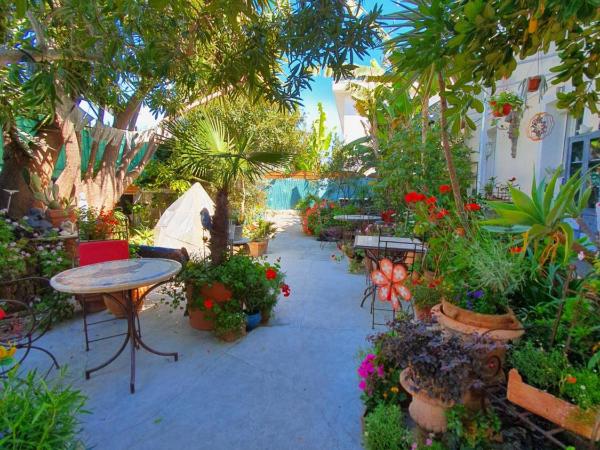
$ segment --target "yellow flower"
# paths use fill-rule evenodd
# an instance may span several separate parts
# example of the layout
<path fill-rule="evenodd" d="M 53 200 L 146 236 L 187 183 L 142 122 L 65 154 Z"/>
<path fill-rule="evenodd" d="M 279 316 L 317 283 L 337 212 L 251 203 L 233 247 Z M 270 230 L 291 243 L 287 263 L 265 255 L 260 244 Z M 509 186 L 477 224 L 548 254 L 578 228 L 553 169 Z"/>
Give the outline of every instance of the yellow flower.
<path fill-rule="evenodd" d="M 14 355 L 16 351 L 16 347 L 12 347 L 6 348 L 1 345 L 0 346 L 0 360 L 3 359 L 12 358 Z"/>
<path fill-rule="evenodd" d="M 388 393 L 386 392 L 384 392 L 383 395 L 384 398 L 387 398 L 388 397 Z"/>
<path fill-rule="evenodd" d="M 398 393 L 399 392 L 399 388 L 396 386 L 394 386 L 390 388 L 390 391 L 394 393 Z"/>

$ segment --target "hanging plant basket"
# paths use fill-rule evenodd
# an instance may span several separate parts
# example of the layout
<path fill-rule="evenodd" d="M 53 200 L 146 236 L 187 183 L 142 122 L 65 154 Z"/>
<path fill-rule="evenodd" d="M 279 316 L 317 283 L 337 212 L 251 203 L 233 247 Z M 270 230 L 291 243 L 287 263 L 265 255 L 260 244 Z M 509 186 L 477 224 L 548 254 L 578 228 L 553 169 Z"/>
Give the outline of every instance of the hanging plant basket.
<path fill-rule="evenodd" d="M 541 84 L 542 79 L 540 75 L 528 78 L 527 87 L 528 92 L 537 92 Z"/>
<path fill-rule="evenodd" d="M 505 91 L 491 97 L 489 103 L 494 117 L 506 117 L 514 111 L 518 112 L 522 110 L 523 104 L 523 100 L 517 95 L 511 92 L 507 92 Z"/>

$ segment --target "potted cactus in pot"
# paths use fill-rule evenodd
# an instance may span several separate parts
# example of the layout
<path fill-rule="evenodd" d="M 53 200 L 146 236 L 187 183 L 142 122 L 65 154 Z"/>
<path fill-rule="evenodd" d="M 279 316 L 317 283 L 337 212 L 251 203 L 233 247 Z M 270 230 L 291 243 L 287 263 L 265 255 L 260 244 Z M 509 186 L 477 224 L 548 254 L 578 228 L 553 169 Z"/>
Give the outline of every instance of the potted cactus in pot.
<path fill-rule="evenodd" d="M 71 199 L 66 197 L 60 197 L 58 185 L 51 180 L 44 189 L 39 176 L 25 172 L 25 177 L 31 190 L 32 190 L 35 199 L 43 204 L 46 208 L 46 217 L 55 228 L 59 228 L 63 222 L 68 221 L 74 223 L 76 219 L 75 215 L 74 206 Z"/>

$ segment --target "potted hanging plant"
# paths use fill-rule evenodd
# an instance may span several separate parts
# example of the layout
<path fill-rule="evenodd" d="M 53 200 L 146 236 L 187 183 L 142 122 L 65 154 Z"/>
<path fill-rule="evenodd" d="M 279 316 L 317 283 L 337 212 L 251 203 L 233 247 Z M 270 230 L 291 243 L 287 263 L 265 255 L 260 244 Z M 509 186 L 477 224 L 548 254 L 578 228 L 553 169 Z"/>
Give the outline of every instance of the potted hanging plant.
<path fill-rule="evenodd" d="M 504 91 L 491 97 L 489 101 L 489 104 L 492 110 L 493 117 L 503 117 L 508 116 L 512 112 L 519 113 L 523 107 L 523 100 L 517 95 L 511 92 Z"/>
<path fill-rule="evenodd" d="M 416 319 L 422 321 L 430 321 L 432 317 L 431 310 L 433 307 L 441 302 L 444 294 L 441 285 L 440 287 L 441 280 L 434 280 L 425 276 L 413 282 L 414 287 L 410 288 L 414 298 L 412 298 Z"/>
<path fill-rule="evenodd" d="M 479 388 L 499 370 L 499 365 L 481 360 L 479 353 L 491 351 L 497 344 L 476 338 L 462 338 L 444 333 L 435 325 L 402 319 L 394 321 L 391 327 L 392 335 L 381 343 L 381 357 L 391 363 L 393 367 L 401 369 L 400 378 L 401 386 L 413 397 L 409 407 L 409 415 L 422 429 L 434 432 L 444 432 L 447 428 L 446 411 L 457 403 L 462 404 L 470 410 L 475 411 L 481 408 L 483 401 Z"/>
<path fill-rule="evenodd" d="M 259 220 L 247 226 L 244 231 L 246 236 L 250 241 L 248 244 L 249 255 L 253 257 L 258 257 L 262 256 L 267 252 L 269 240 L 275 237 L 276 229 L 274 222 L 263 220 L 265 219 L 259 219 Z"/>

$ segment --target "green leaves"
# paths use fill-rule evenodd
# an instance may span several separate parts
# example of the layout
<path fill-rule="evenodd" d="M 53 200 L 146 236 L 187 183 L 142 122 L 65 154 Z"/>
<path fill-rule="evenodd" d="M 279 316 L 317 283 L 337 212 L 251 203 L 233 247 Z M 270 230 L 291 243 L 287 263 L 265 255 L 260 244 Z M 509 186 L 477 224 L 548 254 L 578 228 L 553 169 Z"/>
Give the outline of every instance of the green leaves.
<path fill-rule="evenodd" d="M 586 205 L 591 193 L 591 188 L 586 188 L 586 177 L 581 177 L 579 173 L 574 174 L 555 194 L 556 185 L 562 172 L 560 168 L 554 173 L 549 183 L 543 179 L 537 184 L 534 176 L 530 196 L 517 189 L 511 188 L 510 192 L 513 203 L 495 202 L 489 202 L 489 206 L 495 211 L 498 217 L 482 222 L 491 231 L 498 231 L 512 233 L 524 231 L 529 242 L 539 242 L 549 237 L 556 242 L 556 236 L 560 235 L 562 240 L 561 245 L 565 246 L 565 263 L 570 257 L 570 252 L 574 239 L 573 229 L 564 219 L 579 217 Z"/>

